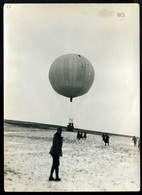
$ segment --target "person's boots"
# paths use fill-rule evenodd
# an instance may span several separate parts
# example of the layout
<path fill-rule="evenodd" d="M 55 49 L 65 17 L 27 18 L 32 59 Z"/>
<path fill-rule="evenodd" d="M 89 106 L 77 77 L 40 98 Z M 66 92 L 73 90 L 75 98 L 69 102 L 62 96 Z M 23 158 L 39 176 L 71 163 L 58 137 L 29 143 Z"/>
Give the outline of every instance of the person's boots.
<path fill-rule="evenodd" d="M 51 170 L 50 174 L 49 181 L 55 181 L 55 179 L 53 177 L 54 167 L 52 167 Z"/>
<path fill-rule="evenodd" d="M 56 175 L 56 179 L 54 180 L 59 181 L 62 179 L 60 178 L 59 177 L 59 167 L 56 167 L 55 171 Z"/>

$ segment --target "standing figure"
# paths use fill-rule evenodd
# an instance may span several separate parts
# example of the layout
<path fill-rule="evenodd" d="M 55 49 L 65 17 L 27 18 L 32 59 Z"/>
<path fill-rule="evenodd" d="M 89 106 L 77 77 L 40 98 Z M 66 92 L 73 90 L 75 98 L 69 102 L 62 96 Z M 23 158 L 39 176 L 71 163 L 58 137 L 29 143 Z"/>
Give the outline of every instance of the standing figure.
<path fill-rule="evenodd" d="M 80 136 L 80 138 L 83 138 L 83 133 L 81 131 Z"/>
<path fill-rule="evenodd" d="M 139 151 L 140 149 L 140 139 L 139 137 L 138 145 Z"/>
<path fill-rule="evenodd" d="M 60 181 L 61 179 L 60 177 L 59 179 L 59 174 L 60 156 L 62 156 L 62 151 L 63 137 L 61 136 L 62 132 L 62 128 L 60 127 L 58 127 L 57 130 L 58 131 L 54 134 L 52 146 L 49 153 L 51 154 L 53 161 L 50 173 L 49 181 Z M 53 178 L 53 173 L 55 169 L 56 179 Z"/>
<path fill-rule="evenodd" d="M 102 141 L 106 142 L 105 141 L 105 138 L 106 136 L 103 132 L 102 137 Z"/>
<path fill-rule="evenodd" d="M 77 139 L 81 140 L 80 139 L 80 133 L 78 129 L 77 135 Z"/>
<path fill-rule="evenodd" d="M 84 133 L 84 138 L 86 139 L 87 138 L 86 131 Z"/>
<path fill-rule="evenodd" d="M 105 139 L 105 147 L 107 142 L 108 146 L 109 146 L 109 136 L 106 132 Z"/>
<path fill-rule="evenodd" d="M 133 135 L 133 139 L 132 139 L 134 143 L 134 146 L 136 146 L 137 142 L 137 138 L 134 136 Z"/>

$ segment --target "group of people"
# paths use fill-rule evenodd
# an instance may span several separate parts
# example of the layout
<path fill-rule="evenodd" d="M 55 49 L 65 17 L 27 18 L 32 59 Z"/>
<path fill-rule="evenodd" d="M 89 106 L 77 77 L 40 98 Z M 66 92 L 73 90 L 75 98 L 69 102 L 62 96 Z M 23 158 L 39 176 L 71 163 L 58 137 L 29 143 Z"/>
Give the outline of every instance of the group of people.
<path fill-rule="evenodd" d="M 106 145 L 107 143 L 109 147 L 109 138 L 110 138 L 108 134 L 107 133 L 103 133 L 102 136 L 102 141 L 104 141 L 106 147 Z"/>
<path fill-rule="evenodd" d="M 87 137 L 86 130 L 83 135 L 83 132 L 79 132 L 79 131 L 78 129 L 77 136 L 78 141 L 79 140 L 84 138 L 85 140 Z"/>
<path fill-rule="evenodd" d="M 74 130 L 74 126 L 73 123 L 68 123 L 67 128 L 66 130 L 69 131 L 73 131 Z"/>
<path fill-rule="evenodd" d="M 51 148 L 49 152 L 51 154 L 52 158 L 53 162 L 52 160 L 52 165 L 49 178 L 49 181 L 59 181 L 62 179 L 59 177 L 59 173 L 60 157 L 62 156 L 62 152 L 63 138 L 61 135 L 62 133 L 62 129 L 63 128 L 59 127 L 58 126 L 57 131 L 54 135 L 52 144 Z M 103 133 L 102 136 L 102 141 L 104 141 L 106 147 L 106 145 L 107 143 L 109 147 L 109 138 L 110 138 L 108 134 L 107 133 Z M 82 132 L 80 133 L 78 130 L 77 135 L 77 139 L 86 138 L 87 138 L 86 134 L 86 130 L 84 133 L 84 136 Z M 137 138 L 134 136 L 132 140 L 134 141 L 134 146 L 136 146 L 137 142 Z M 140 147 L 140 140 L 139 138 L 138 147 Z M 56 176 L 54 179 L 53 175 L 54 171 Z"/>

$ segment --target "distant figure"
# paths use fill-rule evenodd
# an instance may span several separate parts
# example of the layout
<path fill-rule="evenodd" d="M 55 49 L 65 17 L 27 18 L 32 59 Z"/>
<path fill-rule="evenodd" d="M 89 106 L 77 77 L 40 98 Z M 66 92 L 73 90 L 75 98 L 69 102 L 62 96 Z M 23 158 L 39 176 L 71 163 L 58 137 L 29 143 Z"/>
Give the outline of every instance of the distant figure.
<path fill-rule="evenodd" d="M 83 138 L 83 133 L 81 131 L 80 136 L 80 138 Z"/>
<path fill-rule="evenodd" d="M 61 136 L 62 132 L 62 128 L 60 127 L 58 127 L 57 130 L 58 131 L 54 134 L 52 146 L 49 153 L 50 153 L 53 159 L 53 161 L 50 174 L 49 181 L 59 181 L 62 179 L 60 178 L 59 177 L 59 166 L 60 164 L 59 159 L 61 155 L 62 157 L 62 151 L 63 137 Z M 56 179 L 53 178 L 53 173 L 55 169 Z"/>
<path fill-rule="evenodd" d="M 106 132 L 104 143 L 105 141 L 105 147 L 107 142 L 108 146 L 109 146 L 109 136 Z"/>
<path fill-rule="evenodd" d="M 80 133 L 78 129 L 77 135 L 77 139 L 80 140 Z"/>
<path fill-rule="evenodd" d="M 140 150 L 140 139 L 139 137 L 138 147 Z"/>
<path fill-rule="evenodd" d="M 103 132 L 102 137 L 102 141 L 106 142 L 105 141 L 105 134 Z"/>
<path fill-rule="evenodd" d="M 134 143 L 134 146 L 136 146 L 137 142 L 137 138 L 134 136 L 133 135 L 133 139 L 132 139 Z"/>
<path fill-rule="evenodd" d="M 87 137 L 86 130 L 84 133 L 84 137 L 86 140 Z"/>

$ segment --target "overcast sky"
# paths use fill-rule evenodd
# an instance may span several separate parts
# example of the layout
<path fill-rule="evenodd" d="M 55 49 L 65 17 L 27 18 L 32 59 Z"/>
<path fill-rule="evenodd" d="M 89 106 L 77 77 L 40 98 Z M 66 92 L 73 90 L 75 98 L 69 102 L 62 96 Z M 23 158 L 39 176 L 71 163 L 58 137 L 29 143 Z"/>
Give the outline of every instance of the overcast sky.
<path fill-rule="evenodd" d="M 4 11 L 4 118 L 9 119 L 54 124 L 66 126 L 69 121 L 69 110 L 66 104 L 71 104 L 68 98 L 64 98 L 56 93 L 51 86 L 48 77 L 49 69 L 54 60 L 60 56 L 65 54 L 74 53 L 80 54 L 88 59 L 94 67 L 95 75 L 94 82 L 88 93 L 84 96 L 76 98 L 72 101 L 75 105 L 72 109 L 76 114 L 74 120 L 75 127 L 99 131 L 105 131 L 129 135 L 135 135 L 139 136 L 139 106 L 139 38 L 139 8 L 138 4 L 47 4 L 5 4 Z"/>

